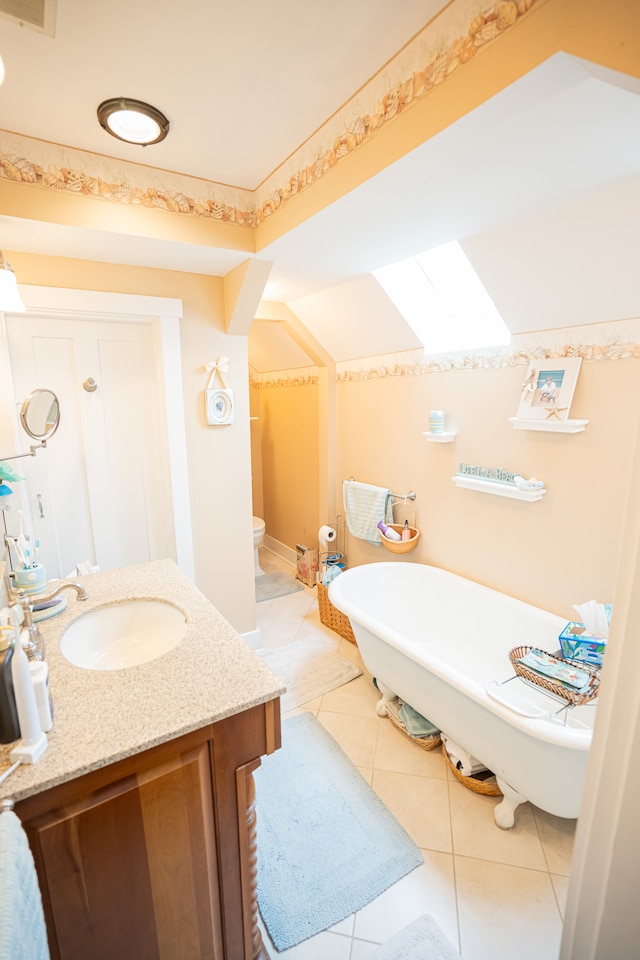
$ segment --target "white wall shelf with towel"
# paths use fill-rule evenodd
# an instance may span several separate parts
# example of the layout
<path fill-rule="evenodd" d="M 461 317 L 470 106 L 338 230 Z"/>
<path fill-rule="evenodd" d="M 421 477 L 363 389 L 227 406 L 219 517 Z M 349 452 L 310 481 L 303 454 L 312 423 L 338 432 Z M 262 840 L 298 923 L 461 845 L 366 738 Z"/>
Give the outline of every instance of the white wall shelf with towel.
<path fill-rule="evenodd" d="M 422 434 L 425 439 L 429 441 L 443 443 L 452 442 L 456 436 L 456 432 L 446 432 L 436 433 L 429 431 L 427 431 Z"/>
<path fill-rule="evenodd" d="M 570 419 L 562 420 L 538 420 L 514 417 L 507 420 L 515 429 L 565 433 L 574 433 L 583 432 L 589 420 Z"/>
<path fill-rule="evenodd" d="M 524 490 L 507 483 L 475 476 L 455 475 L 451 478 L 457 486 L 485 493 L 532 502 L 541 500 L 547 492 L 544 487 L 537 488 L 530 490 Z"/>

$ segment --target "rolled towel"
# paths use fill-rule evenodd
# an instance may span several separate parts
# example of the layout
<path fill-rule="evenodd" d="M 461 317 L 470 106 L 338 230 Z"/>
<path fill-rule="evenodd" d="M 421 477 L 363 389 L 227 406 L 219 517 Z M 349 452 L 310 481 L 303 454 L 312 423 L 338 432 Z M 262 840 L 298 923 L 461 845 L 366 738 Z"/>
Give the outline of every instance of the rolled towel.
<path fill-rule="evenodd" d="M 445 743 L 445 747 L 448 755 L 452 763 L 461 774 L 469 777 L 488 769 L 484 764 L 463 748 L 449 738 L 443 735 L 442 738 Z"/>

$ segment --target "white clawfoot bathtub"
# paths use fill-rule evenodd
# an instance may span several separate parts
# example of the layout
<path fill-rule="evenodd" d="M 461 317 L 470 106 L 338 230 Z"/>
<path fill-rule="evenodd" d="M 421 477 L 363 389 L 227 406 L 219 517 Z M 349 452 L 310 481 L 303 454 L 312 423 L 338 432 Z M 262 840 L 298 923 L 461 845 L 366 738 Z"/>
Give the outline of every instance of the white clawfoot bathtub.
<path fill-rule="evenodd" d="M 513 825 L 516 806 L 527 800 L 557 817 L 576 818 L 579 812 L 596 708 L 594 703 L 567 709 L 553 697 L 516 677 L 507 655 L 513 646 L 536 645 L 552 653 L 558 649 L 558 636 L 567 620 L 437 567 L 424 564 L 398 561 L 366 564 L 345 571 L 333 580 L 328 591 L 331 603 L 350 618 L 362 659 L 383 693 L 377 713 L 386 715 L 385 702 L 397 695 L 438 726 L 440 730 L 495 773 L 504 798 L 495 809 L 496 823 L 505 830 Z"/>

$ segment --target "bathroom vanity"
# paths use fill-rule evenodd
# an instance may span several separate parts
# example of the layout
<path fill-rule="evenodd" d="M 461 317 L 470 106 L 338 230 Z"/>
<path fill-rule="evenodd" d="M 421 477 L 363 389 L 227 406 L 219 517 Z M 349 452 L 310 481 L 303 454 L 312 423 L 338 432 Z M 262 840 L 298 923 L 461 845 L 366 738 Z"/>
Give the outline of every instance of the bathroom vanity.
<path fill-rule="evenodd" d="M 30 842 L 41 888 L 52 960 L 256 960 L 267 957 L 257 922 L 256 879 L 256 835 L 253 776 L 262 756 L 280 747 L 280 697 L 284 686 L 176 566 L 166 560 L 80 578 L 90 597 L 83 603 L 70 594 L 66 610 L 40 624 L 46 642 L 55 717 L 47 751 L 35 765 L 19 767 L 0 788 L 0 799 L 11 796 Z M 89 670 L 71 665 L 60 652 L 60 639 L 69 625 L 86 613 L 109 603 L 159 599 L 182 610 L 187 621 L 185 637 L 174 649 L 147 663 L 116 670 Z M 0 773 L 8 764 L 9 747 L 0 747 Z"/>

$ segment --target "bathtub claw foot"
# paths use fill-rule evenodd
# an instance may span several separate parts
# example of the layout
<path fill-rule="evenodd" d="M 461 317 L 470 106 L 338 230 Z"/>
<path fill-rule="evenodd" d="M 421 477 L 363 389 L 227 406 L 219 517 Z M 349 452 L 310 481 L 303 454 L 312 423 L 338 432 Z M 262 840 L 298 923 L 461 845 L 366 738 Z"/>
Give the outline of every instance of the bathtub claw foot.
<path fill-rule="evenodd" d="M 388 709 L 387 704 L 393 701 L 396 697 L 395 693 L 377 678 L 376 679 L 376 684 L 382 696 L 376 706 L 376 712 L 379 717 L 384 717 L 388 716 Z"/>
<path fill-rule="evenodd" d="M 503 800 L 494 808 L 494 817 L 496 825 L 500 828 L 504 830 L 510 829 L 515 824 L 515 811 L 518 806 L 527 800 L 507 783 L 499 777 L 495 777 L 497 782 L 503 795 Z"/>

